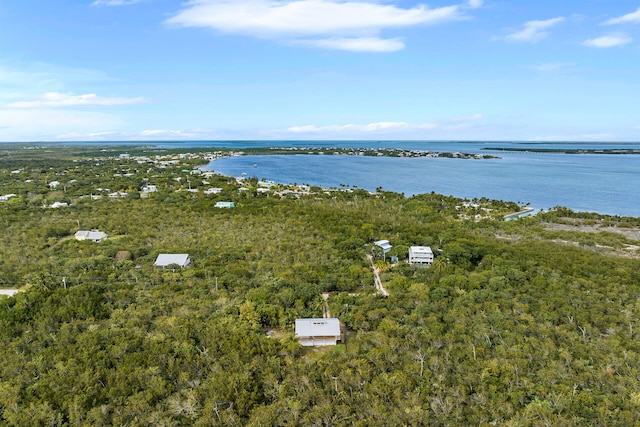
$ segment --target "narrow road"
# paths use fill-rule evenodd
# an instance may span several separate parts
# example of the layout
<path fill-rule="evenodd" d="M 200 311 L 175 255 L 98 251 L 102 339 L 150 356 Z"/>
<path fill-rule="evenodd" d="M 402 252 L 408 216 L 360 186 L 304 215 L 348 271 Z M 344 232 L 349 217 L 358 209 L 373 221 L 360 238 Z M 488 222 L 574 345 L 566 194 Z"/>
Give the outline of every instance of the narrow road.
<path fill-rule="evenodd" d="M 371 255 L 367 255 L 368 258 L 371 264 L 374 274 L 374 285 L 379 292 L 384 296 L 389 296 L 389 294 L 387 290 L 383 287 L 382 282 L 380 278 L 379 270 L 376 268 L 374 263 L 373 258 Z"/>
<path fill-rule="evenodd" d="M 329 293 L 323 293 L 322 296 L 324 301 L 323 302 L 323 317 L 326 318 L 330 318 L 332 317 L 331 314 L 328 304 Z"/>

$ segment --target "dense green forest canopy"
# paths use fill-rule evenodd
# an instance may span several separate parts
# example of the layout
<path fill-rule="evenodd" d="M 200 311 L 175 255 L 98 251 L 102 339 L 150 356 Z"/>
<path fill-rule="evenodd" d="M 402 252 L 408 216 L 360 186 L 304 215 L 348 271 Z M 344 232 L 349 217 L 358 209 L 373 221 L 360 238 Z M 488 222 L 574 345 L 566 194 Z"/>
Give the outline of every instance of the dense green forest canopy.
<path fill-rule="evenodd" d="M 157 150 L 150 147 L 6 147 L 0 150 L 0 196 L 12 195 L 0 203 L 0 288 L 21 288 L 24 292 L 0 299 L 0 418 L 5 425 L 116 425 L 387 426 L 392 425 L 627 426 L 640 424 L 640 250 L 640 220 L 555 209 L 515 221 L 503 222 L 503 216 L 521 210 L 514 203 L 482 199 L 467 201 L 433 193 L 406 198 L 394 192 L 276 186 L 260 192 L 259 178 L 237 179 L 203 173 L 198 168 L 226 151 Z M 325 292 L 331 314 L 339 318 L 346 332 L 342 343 L 335 347 L 303 348 L 292 333 L 295 318 L 322 316 Z M 388 297 L 376 293 L 368 252 L 376 239 L 389 239 L 397 264 L 376 260 Z M 411 245 L 430 245 L 437 256 L 431 268 L 414 268 L 405 261 Z M 194 262 L 188 269 L 152 267 L 159 253 L 188 253 Z M 109 236 L 101 243 L 73 239 L 77 230 L 101 230 Z M 218 201 L 233 201 L 235 208 L 215 208 Z"/>

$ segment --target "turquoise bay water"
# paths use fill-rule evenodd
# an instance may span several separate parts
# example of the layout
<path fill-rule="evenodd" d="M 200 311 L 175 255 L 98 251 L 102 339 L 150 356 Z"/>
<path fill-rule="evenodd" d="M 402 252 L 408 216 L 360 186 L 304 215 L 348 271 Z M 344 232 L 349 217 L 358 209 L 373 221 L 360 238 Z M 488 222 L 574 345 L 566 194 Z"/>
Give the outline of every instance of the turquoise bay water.
<path fill-rule="evenodd" d="M 217 145 L 241 149 L 259 144 L 263 146 L 331 147 L 350 148 L 396 148 L 454 152 L 481 153 L 497 155 L 500 159 L 473 160 L 469 159 L 376 157 L 337 155 L 269 155 L 236 157 L 217 160 L 207 167 L 225 175 L 257 177 L 284 183 L 310 184 L 325 187 L 355 187 L 373 191 L 378 187 L 410 196 L 416 194 L 434 192 L 468 199 L 484 197 L 526 203 L 537 209 L 547 209 L 557 206 L 565 206 L 577 211 L 588 211 L 616 215 L 640 217 L 640 155 L 572 154 L 496 151 L 482 150 L 488 147 L 519 148 L 534 148 L 640 149 L 640 143 L 593 144 L 585 143 L 455 142 L 437 142 L 313 141 L 270 141 L 258 143 L 229 142 L 208 142 L 209 146 Z"/>

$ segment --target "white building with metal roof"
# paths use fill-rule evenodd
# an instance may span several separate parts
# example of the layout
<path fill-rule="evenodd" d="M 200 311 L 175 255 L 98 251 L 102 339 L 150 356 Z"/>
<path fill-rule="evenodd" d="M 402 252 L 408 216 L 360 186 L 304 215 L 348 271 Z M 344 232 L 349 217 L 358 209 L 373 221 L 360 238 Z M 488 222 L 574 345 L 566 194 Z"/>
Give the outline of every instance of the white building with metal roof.
<path fill-rule="evenodd" d="M 375 241 L 374 244 L 382 249 L 385 254 L 391 250 L 392 246 L 388 240 L 378 240 L 380 241 Z"/>
<path fill-rule="evenodd" d="M 320 346 L 335 345 L 341 340 L 340 321 L 336 318 L 304 318 L 295 320 L 295 334 L 302 346 Z"/>
<path fill-rule="evenodd" d="M 96 230 L 92 231 L 84 230 L 79 230 L 74 235 L 75 239 L 81 241 L 86 240 L 90 240 L 94 242 L 99 242 L 103 241 L 107 239 L 107 234 Z"/>
<path fill-rule="evenodd" d="M 171 265 L 177 265 L 182 268 L 186 267 L 191 264 L 191 260 L 188 254 L 159 254 L 153 266 L 165 268 Z"/>
<path fill-rule="evenodd" d="M 429 266 L 433 263 L 434 257 L 433 253 L 431 248 L 427 246 L 411 246 L 409 249 L 409 264 L 417 266 Z"/>
<path fill-rule="evenodd" d="M 215 205 L 216 208 L 231 208 L 235 207 L 235 202 L 221 201 L 219 203 L 218 201 Z"/>

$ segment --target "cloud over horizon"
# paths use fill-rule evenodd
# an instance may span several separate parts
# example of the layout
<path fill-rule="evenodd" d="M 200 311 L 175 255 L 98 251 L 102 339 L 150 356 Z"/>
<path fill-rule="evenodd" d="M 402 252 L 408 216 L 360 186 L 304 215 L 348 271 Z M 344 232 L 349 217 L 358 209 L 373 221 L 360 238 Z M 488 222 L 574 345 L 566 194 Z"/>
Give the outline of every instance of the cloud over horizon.
<path fill-rule="evenodd" d="M 138 104 L 146 102 L 145 98 L 141 97 L 129 98 L 120 98 L 116 97 L 108 98 L 100 97 L 95 94 L 91 94 L 75 95 L 67 93 L 53 92 L 48 92 L 32 100 L 26 101 L 20 101 L 7 104 L 3 107 L 8 108 L 18 108 L 22 109 L 41 108 L 71 107 L 80 106 L 104 106 L 125 105 Z"/>
<path fill-rule="evenodd" d="M 359 134 L 363 133 L 370 134 L 386 133 L 390 132 L 407 131 L 422 129 L 434 129 L 438 125 L 431 123 L 414 124 L 403 122 L 375 122 L 377 123 L 361 124 L 329 125 L 320 126 L 316 125 L 293 126 L 286 129 L 288 132 L 296 134 Z"/>
<path fill-rule="evenodd" d="M 197 140 L 210 140 L 220 138 L 219 134 L 213 131 L 200 129 L 192 130 L 149 129 L 140 131 L 115 131 L 93 132 L 82 133 L 80 132 L 70 132 L 57 135 L 55 139 L 61 141 L 115 141 L 119 140 L 130 141 L 150 141 L 165 140 L 172 141 L 184 139 Z"/>
<path fill-rule="evenodd" d="M 404 28 L 421 25 L 430 25 L 457 20 L 465 19 L 464 10 L 480 8 L 483 0 L 470 0 L 466 3 L 435 8 L 430 8 L 422 4 L 409 8 L 404 8 L 391 4 L 385 4 L 372 0 L 367 1 L 357 0 L 350 1 L 328 0 L 287 0 L 283 1 L 263 0 L 192 0 L 186 3 L 186 7 L 167 20 L 168 24 L 186 27 L 205 27 L 229 34 L 235 34 L 270 39 L 284 40 L 290 44 L 312 46 L 326 49 L 362 52 L 389 52 L 404 49 L 405 45 L 399 38 L 380 38 L 379 33 L 384 30 Z"/>

